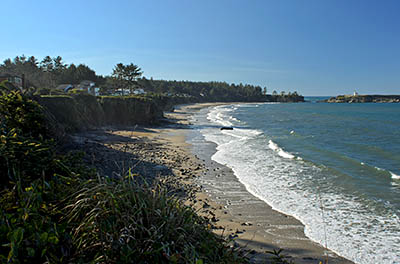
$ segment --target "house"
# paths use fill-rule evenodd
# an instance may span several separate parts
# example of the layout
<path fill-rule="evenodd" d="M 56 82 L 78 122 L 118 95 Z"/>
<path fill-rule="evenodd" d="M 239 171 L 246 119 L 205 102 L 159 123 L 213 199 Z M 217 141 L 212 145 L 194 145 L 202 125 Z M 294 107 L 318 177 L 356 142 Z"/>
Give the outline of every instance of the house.
<path fill-rule="evenodd" d="M 99 95 L 100 88 L 96 87 L 96 86 L 95 82 L 88 80 L 83 80 L 77 87 L 77 89 L 86 91 L 87 92 L 92 95 L 96 96 L 100 96 Z"/>
<path fill-rule="evenodd" d="M 56 87 L 57 90 L 61 90 L 67 93 L 70 90 L 74 88 L 74 85 L 70 84 L 61 84 Z"/>
<path fill-rule="evenodd" d="M 6 81 L 5 80 L 9 82 L 17 88 L 22 89 L 24 86 L 24 76 L 21 77 L 16 75 L 13 75 L 5 73 L 0 75 L 0 82 Z"/>
<path fill-rule="evenodd" d="M 124 95 L 124 96 L 128 95 L 132 94 L 131 93 L 130 89 L 122 88 L 118 88 L 120 89 L 116 89 L 113 95 L 116 96 L 120 96 Z"/>
<path fill-rule="evenodd" d="M 133 94 L 138 95 L 142 95 L 147 93 L 143 90 L 145 89 L 140 88 L 139 89 L 135 89 L 133 92 Z"/>
<path fill-rule="evenodd" d="M 95 82 L 88 80 L 84 80 L 80 82 L 81 83 L 77 85 L 76 84 L 75 89 L 83 91 L 85 91 L 90 94 L 96 96 L 100 95 L 99 94 L 99 90 L 101 90 L 97 87 L 96 86 Z"/>
<path fill-rule="evenodd" d="M 68 92 L 73 89 L 84 91 L 92 95 L 97 96 L 99 95 L 99 88 L 97 87 L 95 87 L 95 82 L 84 80 L 79 84 L 75 85 L 71 84 L 61 84 L 56 87 L 56 89 L 61 90 L 67 93 Z"/>
<path fill-rule="evenodd" d="M 78 90 L 85 91 L 89 93 L 89 94 L 96 95 L 95 92 L 95 82 L 88 80 L 83 80 L 85 81 L 81 81 L 75 88 Z"/>

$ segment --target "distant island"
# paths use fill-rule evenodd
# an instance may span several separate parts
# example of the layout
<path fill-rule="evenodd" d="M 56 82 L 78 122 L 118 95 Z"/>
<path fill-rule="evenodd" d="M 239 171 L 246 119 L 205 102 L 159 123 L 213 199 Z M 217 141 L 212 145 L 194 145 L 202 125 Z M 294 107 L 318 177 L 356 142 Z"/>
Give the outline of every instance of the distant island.
<path fill-rule="evenodd" d="M 321 102 L 336 103 L 400 103 L 400 95 L 361 95 L 355 94 L 353 95 L 341 95 L 334 97 L 321 101 Z"/>

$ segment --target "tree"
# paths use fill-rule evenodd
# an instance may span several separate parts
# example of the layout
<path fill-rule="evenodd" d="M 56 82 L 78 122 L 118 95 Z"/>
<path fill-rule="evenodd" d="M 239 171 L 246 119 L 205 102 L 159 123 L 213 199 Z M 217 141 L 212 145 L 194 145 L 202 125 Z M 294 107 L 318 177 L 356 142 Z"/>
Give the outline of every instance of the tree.
<path fill-rule="evenodd" d="M 122 90 L 122 95 L 124 95 L 124 89 L 125 87 L 129 88 L 129 89 L 132 94 L 133 89 L 137 84 L 136 80 L 143 74 L 140 67 L 137 66 L 132 63 L 127 65 L 121 64 L 123 63 L 118 63 L 114 68 L 113 70 L 112 77 L 116 79 L 119 83 L 120 88 L 124 88 Z"/>
<path fill-rule="evenodd" d="M 40 67 L 42 71 L 47 72 L 52 72 L 54 68 L 53 61 L 51 57 L 50 56 L 46 56 L 40 63 Z"/>
<path fill-rule="evenodd" d="M 5 67 L 10 67 L 12 64 L 12 62 L 10 58 L 9 58 L 5 60 L 4 61 L 3 63 Z"/>
<path fill-rule="evenodd" d="M 267 94 L 267 88 L 265 87 L 264 86 L 262 94 L 265 95 Z"/>
<path fill-rule="evenodd" d="M 27 63 L 28 63 L 30 67 L 32 67 L 36 69 L 38 68 L 38 64 L 39 64 L 37 60 L 34 56 L 30 56 L 32 57 L 29 57 Z"/>
<path fill-rule="evenodd" d="M 117 84 L 115 88 L 116 89 L 122 88 L 122 95 L 124 95 L 124 88 L 125 84 L 124 73 L 124 65 L 121 63 L 119 63 L 114 67 L 113 71 L 112 76 L 115 81 L 114 83 L 118 83 Z"/>
<path fill-rule="evenodd" d="M 62 57 L 60 56 L 58 56 L 53 58 L 53 63 L 54 71 L 59 72 L 63 71 L 66 67 L 66 64 L 62 61 Z"/>

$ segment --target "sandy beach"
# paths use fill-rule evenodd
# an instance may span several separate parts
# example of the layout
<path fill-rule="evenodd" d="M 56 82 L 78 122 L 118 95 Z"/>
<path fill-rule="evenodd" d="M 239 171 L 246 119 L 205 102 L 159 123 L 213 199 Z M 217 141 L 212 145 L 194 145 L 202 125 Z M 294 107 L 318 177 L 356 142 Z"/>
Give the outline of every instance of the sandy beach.
<path fill-rule="evenodd" d="M 190 116 L 201 108 L 217 105 L 218 104 L 196 104 L 179 107 L 174 112 L 165 114 L 166 119 L 162 126 L 156 127 L 133 127 L 129 129 L 121 129 L 109 128 L 77 134 L 73 136 L 75 143 L 79 144 L 81 148 L 87 151 L 88 162 L 98 169 L 101 174 L 119 177 L 130 168 L 136 173 L 150 179 L 158 178 L 164 184 L 168 186 L 178 196 L 185 200 L 186 204 L 192 206 L 201 215 L 208 218 L 214 226 L 213 231 L 233 239 L 233 243 L 247 249 L 247 255 L 253 263 L 266 263 L 272 256 L 268 251 L 284 249 L 283 254 L 288 256 L 287 260 L 296 263 L 352 263 L 308 239 L 304 234 L 304 226 L 301 222 L 294 218 L 273 210 L 269 205 L 247 192 L 245 188 L 237 179 L 231 169 L 211 160 L 211 156 L 215 153 L 215 146 L 211 143 L 204 142 L 199 145 L 194 146 L 188 142 Z"/>

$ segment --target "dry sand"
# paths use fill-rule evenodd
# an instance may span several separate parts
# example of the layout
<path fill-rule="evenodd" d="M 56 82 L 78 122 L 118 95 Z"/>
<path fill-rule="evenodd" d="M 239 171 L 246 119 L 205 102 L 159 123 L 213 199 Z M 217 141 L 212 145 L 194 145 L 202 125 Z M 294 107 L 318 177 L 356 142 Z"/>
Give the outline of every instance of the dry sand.
<path fill-rule="evenodd" d="M 186 204 L 195 208 L 199 214 L 210 219 L 214 226 L 214 232 L 234 239 L 232 243 L 245 247 L 252 262 L 257 263 L 269 263 L 272 255 L 265 252 L 284 248 L 283 254 L 288 256 L 287 260 L 296 263 L 352 263 L 308 239 L 304 234 L 304 226 L 296 219 L 273 210 L 269 205 L 247 192 L 245 188 L 237 179 L 229 168 L 212 161 L 210 157 L 216 151 L 212 143 L 205 143 L 195 155 L 192 147 L 186 140 L 189 130 L 189 119 L 194 112 L 202 108 L 212 106 L 217 104 L 195 104 L 180 107 L 172 113 L 166 113 L 167 120 L 163 126 L 147 128 L 134 128 L 121 130 L 107 129 L 74 135 L 75 142 L 79 143 L 89 154 L 90 162 L 104 174 L 119 176 L 116 172 L 127 171 L 129 167 L 133 167 L 134 172 L 150 177 L 155 175 L 174 190 L 179 189 L 176 193 L 186 200 Z"/>

